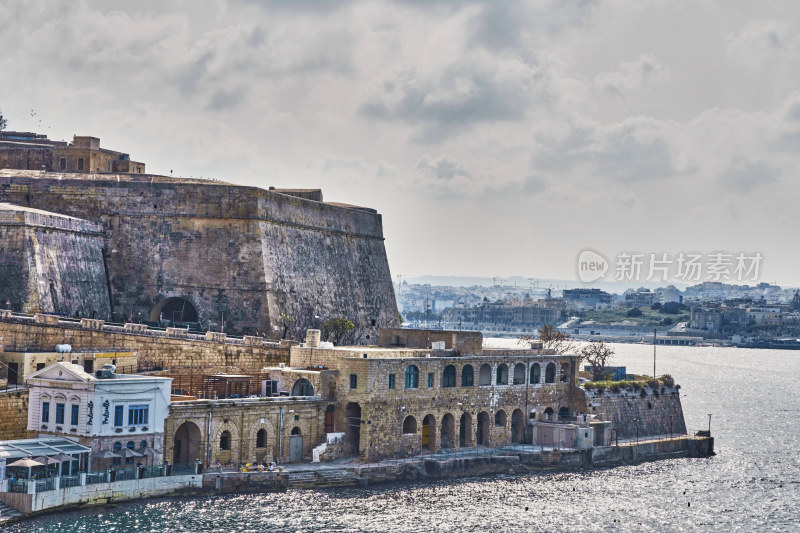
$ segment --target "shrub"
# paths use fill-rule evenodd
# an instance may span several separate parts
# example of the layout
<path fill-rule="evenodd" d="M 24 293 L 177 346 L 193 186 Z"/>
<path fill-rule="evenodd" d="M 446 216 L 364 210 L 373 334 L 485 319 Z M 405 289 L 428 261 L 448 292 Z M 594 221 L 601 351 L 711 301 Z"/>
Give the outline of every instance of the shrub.
<path fill-rule="evenodd" d="M 632 386 L 634 391 L 638 391 L 641 390 L 641 387 L 639 383 L 635 382 L 633 382 Z"/>
<path fill-rule="evenodd" d="M 635 307 L 631 309 L 626 313 L 626 316 L 631 317 L 641 317 L 643 313 L 642 312 L 638 307 Z"/>
<path fill-rule="evenodd" d="M 664 386 L 669 387 L 673 387 L 675 386 L 675 382 L 673 377 L 669 374 L 664 374 L 660 379 Z"/>
<path fill-rule="evenodd" d="M 652 380 L 648 380 L 647 382 L 647 386 L 654 390 L 658 389 L 659 388 L 659 384 L 658 380 L 654 379 Z"/>
<path fill-rule="evenodd" d="M 641 389 L 640 393 L 640 397 L 643 398 L 647 397 L 647 391 L 646 393 L 645 389 Z"/>
<path fill-rule="evenodd" d="M 614 385 L 611 387 L 611 391 L 616 394 L 620 393 L 620 388 L 618 385 Z"/>

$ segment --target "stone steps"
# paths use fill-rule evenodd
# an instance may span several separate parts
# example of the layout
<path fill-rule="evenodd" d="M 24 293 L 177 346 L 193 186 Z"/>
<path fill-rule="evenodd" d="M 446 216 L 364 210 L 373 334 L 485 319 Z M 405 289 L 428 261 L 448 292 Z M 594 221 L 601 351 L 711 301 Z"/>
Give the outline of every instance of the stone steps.
<path fill-rule="evenodd" d="M 322 470 L 311 472 L 307 471 L 290 473 L 287 486 L 289 488 L 308 488 L 338 486 L 355 486 L 360 483 L 360 479 L 354 472 L 346 470 Z"/>
<path fill-rule="evenodd" d="M 4 503 L 0 502 L 0 522 L 8 520 L 8 519 L 22 517 L 23 513 L 12 507 Z"/>

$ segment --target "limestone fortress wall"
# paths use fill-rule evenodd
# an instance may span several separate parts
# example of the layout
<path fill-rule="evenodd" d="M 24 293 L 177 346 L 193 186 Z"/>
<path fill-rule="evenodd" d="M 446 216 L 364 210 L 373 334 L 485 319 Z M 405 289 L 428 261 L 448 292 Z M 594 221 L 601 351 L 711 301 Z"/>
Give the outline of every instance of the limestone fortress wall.
<path fill-rule="evenodd" d="M 285 326 L 303 331 L 331 318 L 347 318 L 357 325 L 355 341 L 376 342 L 378 329 L 397 324 L 397 308 L 383 240 L 381 215 L 371 209 L 323 202 L 320 190 L 267 190 L 218 182 L 136 174 L 65 174 L 6 169 L 0 171 L 0 202 L 8 203 L 5 218 L 0 219 L 0 247 L 9 252 L 0 266 L 0 307 L 8 300 L 15 311 L 57 313 L 123 321 L 155 321 L 185 313 L 184 322 L 195 312 L 201 327 L 219 331 L 223 319 L 227 332 L 281 337 Z M 48 226 L 20 214 L 31 209 L 45 211 L 37 216 L 56 221 Z M 98 271 L 105 286 L 98 292 Z"/>

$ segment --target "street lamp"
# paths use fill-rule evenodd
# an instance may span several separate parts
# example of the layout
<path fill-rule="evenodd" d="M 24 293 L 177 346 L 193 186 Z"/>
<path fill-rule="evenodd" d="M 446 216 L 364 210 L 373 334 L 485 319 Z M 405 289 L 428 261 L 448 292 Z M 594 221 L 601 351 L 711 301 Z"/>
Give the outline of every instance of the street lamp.
<path fill-rule="evenodd" d="M 708 416 L 708 436 L 710 437 L 711 420 L 712 414 L 709 413 Z"/>

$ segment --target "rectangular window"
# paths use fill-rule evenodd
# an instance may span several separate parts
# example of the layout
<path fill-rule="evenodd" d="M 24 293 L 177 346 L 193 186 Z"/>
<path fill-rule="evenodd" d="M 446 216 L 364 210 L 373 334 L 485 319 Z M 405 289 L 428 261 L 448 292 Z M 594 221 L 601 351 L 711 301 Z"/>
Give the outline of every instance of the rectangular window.
<path fill-rule="evenodd" d="M 55 424 L 64 424 L 65 412 L 65 403 L 56 403 L 56 413 Z"/>
<path fill-rule="evenodd" d="M 350 389 L 356 389 L 357 387 L 357 375 L 355 374 L 351 374 L 350 377 Z"/>
<path fill-rule="evenodd" d="M 72 406 L 71 404 L 71 425 L 75 426 L 78 425 L 79 411 L 79 405 L 77 405 L 73 404 Z"/>
<path fill-rule="evenodd" d="M 427 384 L 428 382 L 427 386 L 430 388 L 433 388 L 434 384 L 434 373 L 428 373 Z"/>
<path fill-rule="evenodd" d="M 149 409 L 149 405 L 131 405 L 129 408 L 129 412 L 128 421 L 129 425 L 146 425 L 148 422 Z"/>
<path fill-rule="evenodd" d="M 123 425 L 124 411 L 124 406 L 120 405 L 116 405 L 114 412 L 114 426 L 118 427 Z"/>
<path fill-rule="evenodd" d="M 66 158 L 60 158 L 59 165 L 59 169 L 63 171 L 66 170 Z"/>
<path fill-rule="evenodd" d="M 394 389 L 395 387 L 395 374 L 389 374 L 389 378 L 388 376 L 389 381 L 388 388 L 390 389 Z"/>
<path fill-rule="evenodd" d="M 78 158 L 77 163 L 77 168 L 79 171 L 83 171 L 84 169 L 84 158 Z"/>
<path fill-rule="evenodd" d="M 48 402 L 43 402 L 42 405 L 42 411 L 41 422 L 44 423 L 48 423 L 49 421 L 49 415 L 50 403 Z"/>

